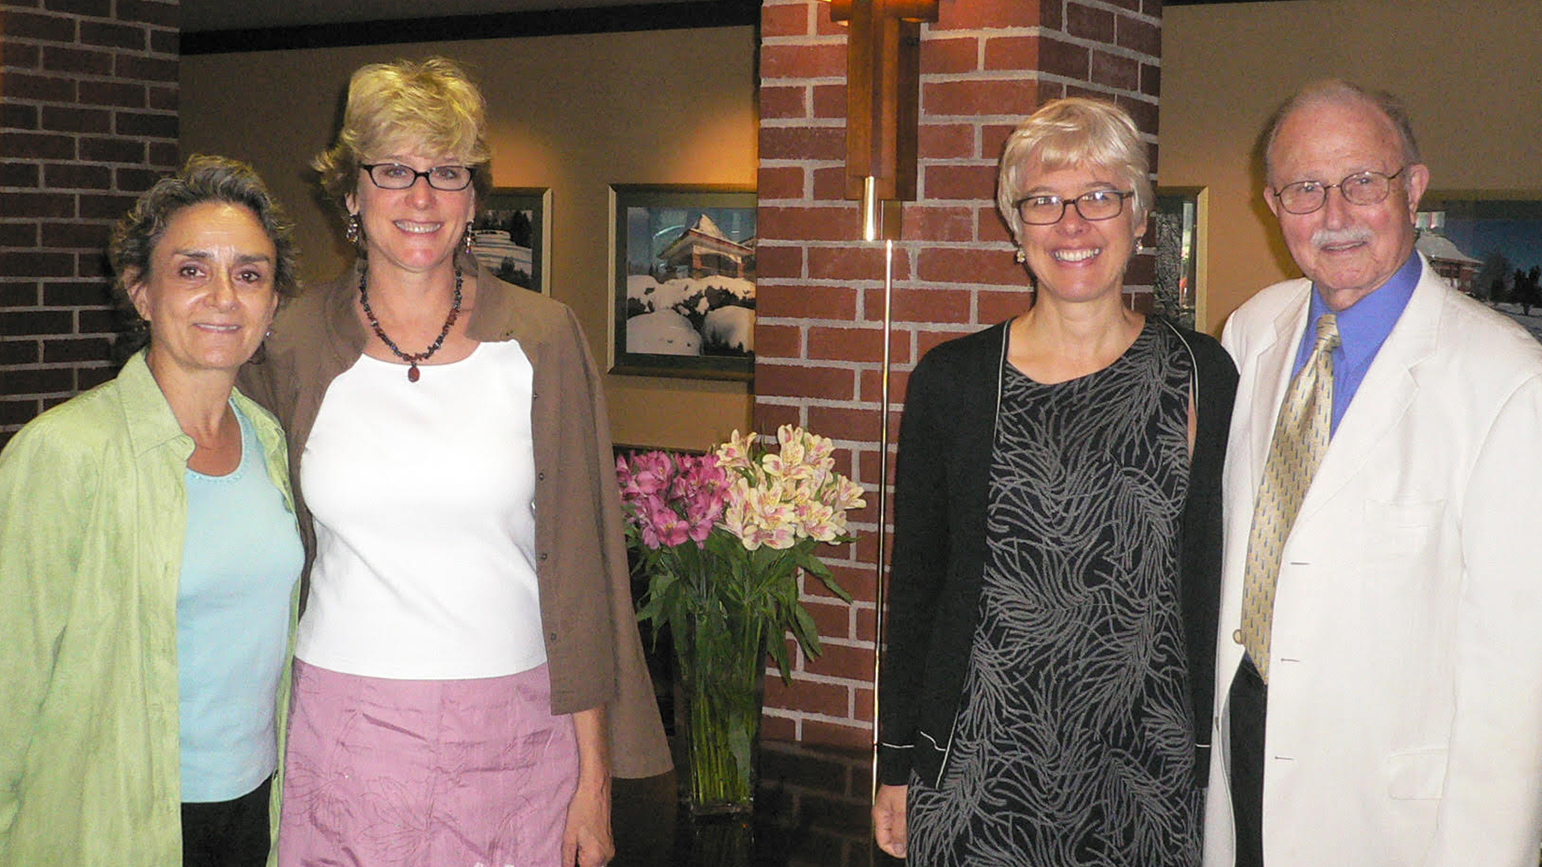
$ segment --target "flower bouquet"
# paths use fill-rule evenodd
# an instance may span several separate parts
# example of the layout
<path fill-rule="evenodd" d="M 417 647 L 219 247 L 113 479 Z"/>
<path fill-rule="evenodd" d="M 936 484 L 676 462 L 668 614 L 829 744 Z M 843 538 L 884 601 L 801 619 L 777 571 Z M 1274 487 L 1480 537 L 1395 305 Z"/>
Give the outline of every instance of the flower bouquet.
<path fill-rule="evenodd" d="M 851 598 L 814 553 L 819 544 L 853 541 L 847 525 L 847 510 L 863 507 L 862 488 L 834 470 L 832 441 L 787 424 L 778 430 L 776 451 L 767 448 L 754 433 L 733 436 L 707 455 L 691 456 L 652 451 L 616 461 L 630 543 L 649 586 L 640 603 L 639 619 L 670 630 L 683 687 L 691 806 L 696 813 L 745 811 L 751 807 L 755 783 L 753 754 L 761 716 L 766 654 L 775 658 L 785 682 L 791 682 L 786 634 L 790 632 L 805 652 L 817 656 L 821 651 L 816 625 L 799 600 L 797 574 L 800 569 L 820 578 L 831 591 L 848 603 Z"/>

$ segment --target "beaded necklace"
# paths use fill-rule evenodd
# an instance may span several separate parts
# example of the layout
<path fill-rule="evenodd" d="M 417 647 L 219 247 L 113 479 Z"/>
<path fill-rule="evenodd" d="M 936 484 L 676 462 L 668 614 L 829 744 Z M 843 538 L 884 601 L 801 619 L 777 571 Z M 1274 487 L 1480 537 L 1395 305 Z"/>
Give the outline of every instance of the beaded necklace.
<path fill-rule="evenodd" d="M 420 379 L 419 362 L 426 361 L 440 349 L 449 332 L 458 318 L 462 301 L 462 270 L 457 264 L 454 270 L 455 283 L 452 306 L 441 330 L 438 336 L 425 351 L 413 354 L 404 353 L 385 332 L 370 305 L 367 289 L 367 269 L 361 269 L 359 290 L 362 307 L 374 332 L 394 355 L 409 364 L 407 375 L 409 382 L 416 382 Z"/>

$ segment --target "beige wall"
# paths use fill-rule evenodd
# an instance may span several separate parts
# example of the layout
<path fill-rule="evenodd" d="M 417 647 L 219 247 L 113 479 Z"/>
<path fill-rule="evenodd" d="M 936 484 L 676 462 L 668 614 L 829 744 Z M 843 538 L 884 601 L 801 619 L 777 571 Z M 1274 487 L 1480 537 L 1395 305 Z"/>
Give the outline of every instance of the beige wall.
<path fill-rule="evenodd" d="M 213 151 L 252 161 L 295 215 L 302 245 L 303 275 L 311 281 L 336 275 L 346 263 L 338 218 L 316 195 L 307 160 L 331 141 L 348 75 L 362 63 L 441 53 L 469 65 L 488 98 L 496 185 L 549 187 L 552 191 L 551 295 L 575 308 L 603 370 L 609 347 L 608 185 L 614 183 L 697 183 L 754 185 L 757 169 L 755 38 L 752 27 L 737 27 L 369 47 L 190 56 L 181 61 L 181 143 L 184 154 Z M 750 424 L 751 399 L 747 383 L 607 375 L 613 437 L 623 443 L 700 448 Z"/>
<path fill-rule="evenodd" d="M 1271 110 L 1301 83 L 1332 75 L 1398 94 L 1408 105 L 1431 177 L 1431 191 L 1477 191 L 1542 199 L 1542 76 L 1537 59 L 1542 28 L 1542 1 L 1522 0 L 1293 0 L 1286 2 L 1170 6 L 1164 11 L 1159 176 L 1162 185 L 1207 187 L 1209 192 L 1205 327 L 1217 333 L 1225 317 L 1256 290 L 1286 276 L 1296 276 L 1260 194 L 1262 180 L 1253 172 L 1248 157 Z"/>

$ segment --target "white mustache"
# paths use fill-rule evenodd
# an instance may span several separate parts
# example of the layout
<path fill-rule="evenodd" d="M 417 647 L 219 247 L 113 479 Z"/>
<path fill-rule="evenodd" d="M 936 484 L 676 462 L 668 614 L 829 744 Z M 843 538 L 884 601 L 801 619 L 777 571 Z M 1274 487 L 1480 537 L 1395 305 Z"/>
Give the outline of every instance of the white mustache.
<path fill-rule="evenodd" d="M 1335 229 L 1321 228 L 1314 232 L 1311 238 L 1311 242 L 1314 247 L 1321 248 L 1326 246 L 1359 243 L 1369 243 L 1375 238 L 1374 233 L 1367 227 L 1351 227 L 1349 228 Z"/>

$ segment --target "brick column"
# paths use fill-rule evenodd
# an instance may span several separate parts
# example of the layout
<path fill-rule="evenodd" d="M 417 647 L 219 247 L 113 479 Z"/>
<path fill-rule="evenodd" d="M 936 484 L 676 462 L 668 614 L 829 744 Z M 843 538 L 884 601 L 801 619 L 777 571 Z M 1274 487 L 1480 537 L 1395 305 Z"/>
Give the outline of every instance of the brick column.
<path fill-rule="evenodd" d="M 0 445 L 37 413 L 113 376 L 110 347 L 117 324 L 108 289 L 105 252 L 110 226 L 152 182 L 178 164 L 178 3 L 174 0 L 22 0 L 0 3 Z"/>
<path fill-rule="evenodd" d="M 853 746 L 870 744 L 874 657 L 884 257 L 883 245 L 861 243 L 857 205 L 844 199 L 845 29 L 830 20 L 827 4 L 814 0 L 764 0 L 762 15 L 755 427 L 770 433 L 781 423 L 798 423 L 837 440 L 842 468 L 869 489 L 869 507 L 859 519 L 860 542 L 829 554 L 835 575 L 857 598 L 851 607 L 828 595 L 814 578 L 805 583 L 804 597 L 820 629 L 826 653 L 819 660 L 798 657 L 792 688 L 769 678 L 764 733 L 770 738 Z M 1003 143 L 1018 121 L 1049 99 L 1075 94 L 1113 99 L 1130 111 L 1155 149 L 1160 65 L 1160 0 L 941 0 L 939 22 L 922 26 L 919 200 L 904 207 L 902 240 L 894 246 L 890 466 L 907 373 L 922 354 L 937 343 L 1001 321 L 1032 305 L 1025 272 L 1013 261 L 1011 240 L 993 205 L 996 165 Z M 1151 257 L 1141 257 L 1130 267 L 1127 283 L 1150 284 Z M 1150 286 L 1133 286 L 1130 303 L 1148 309 Z"/>

